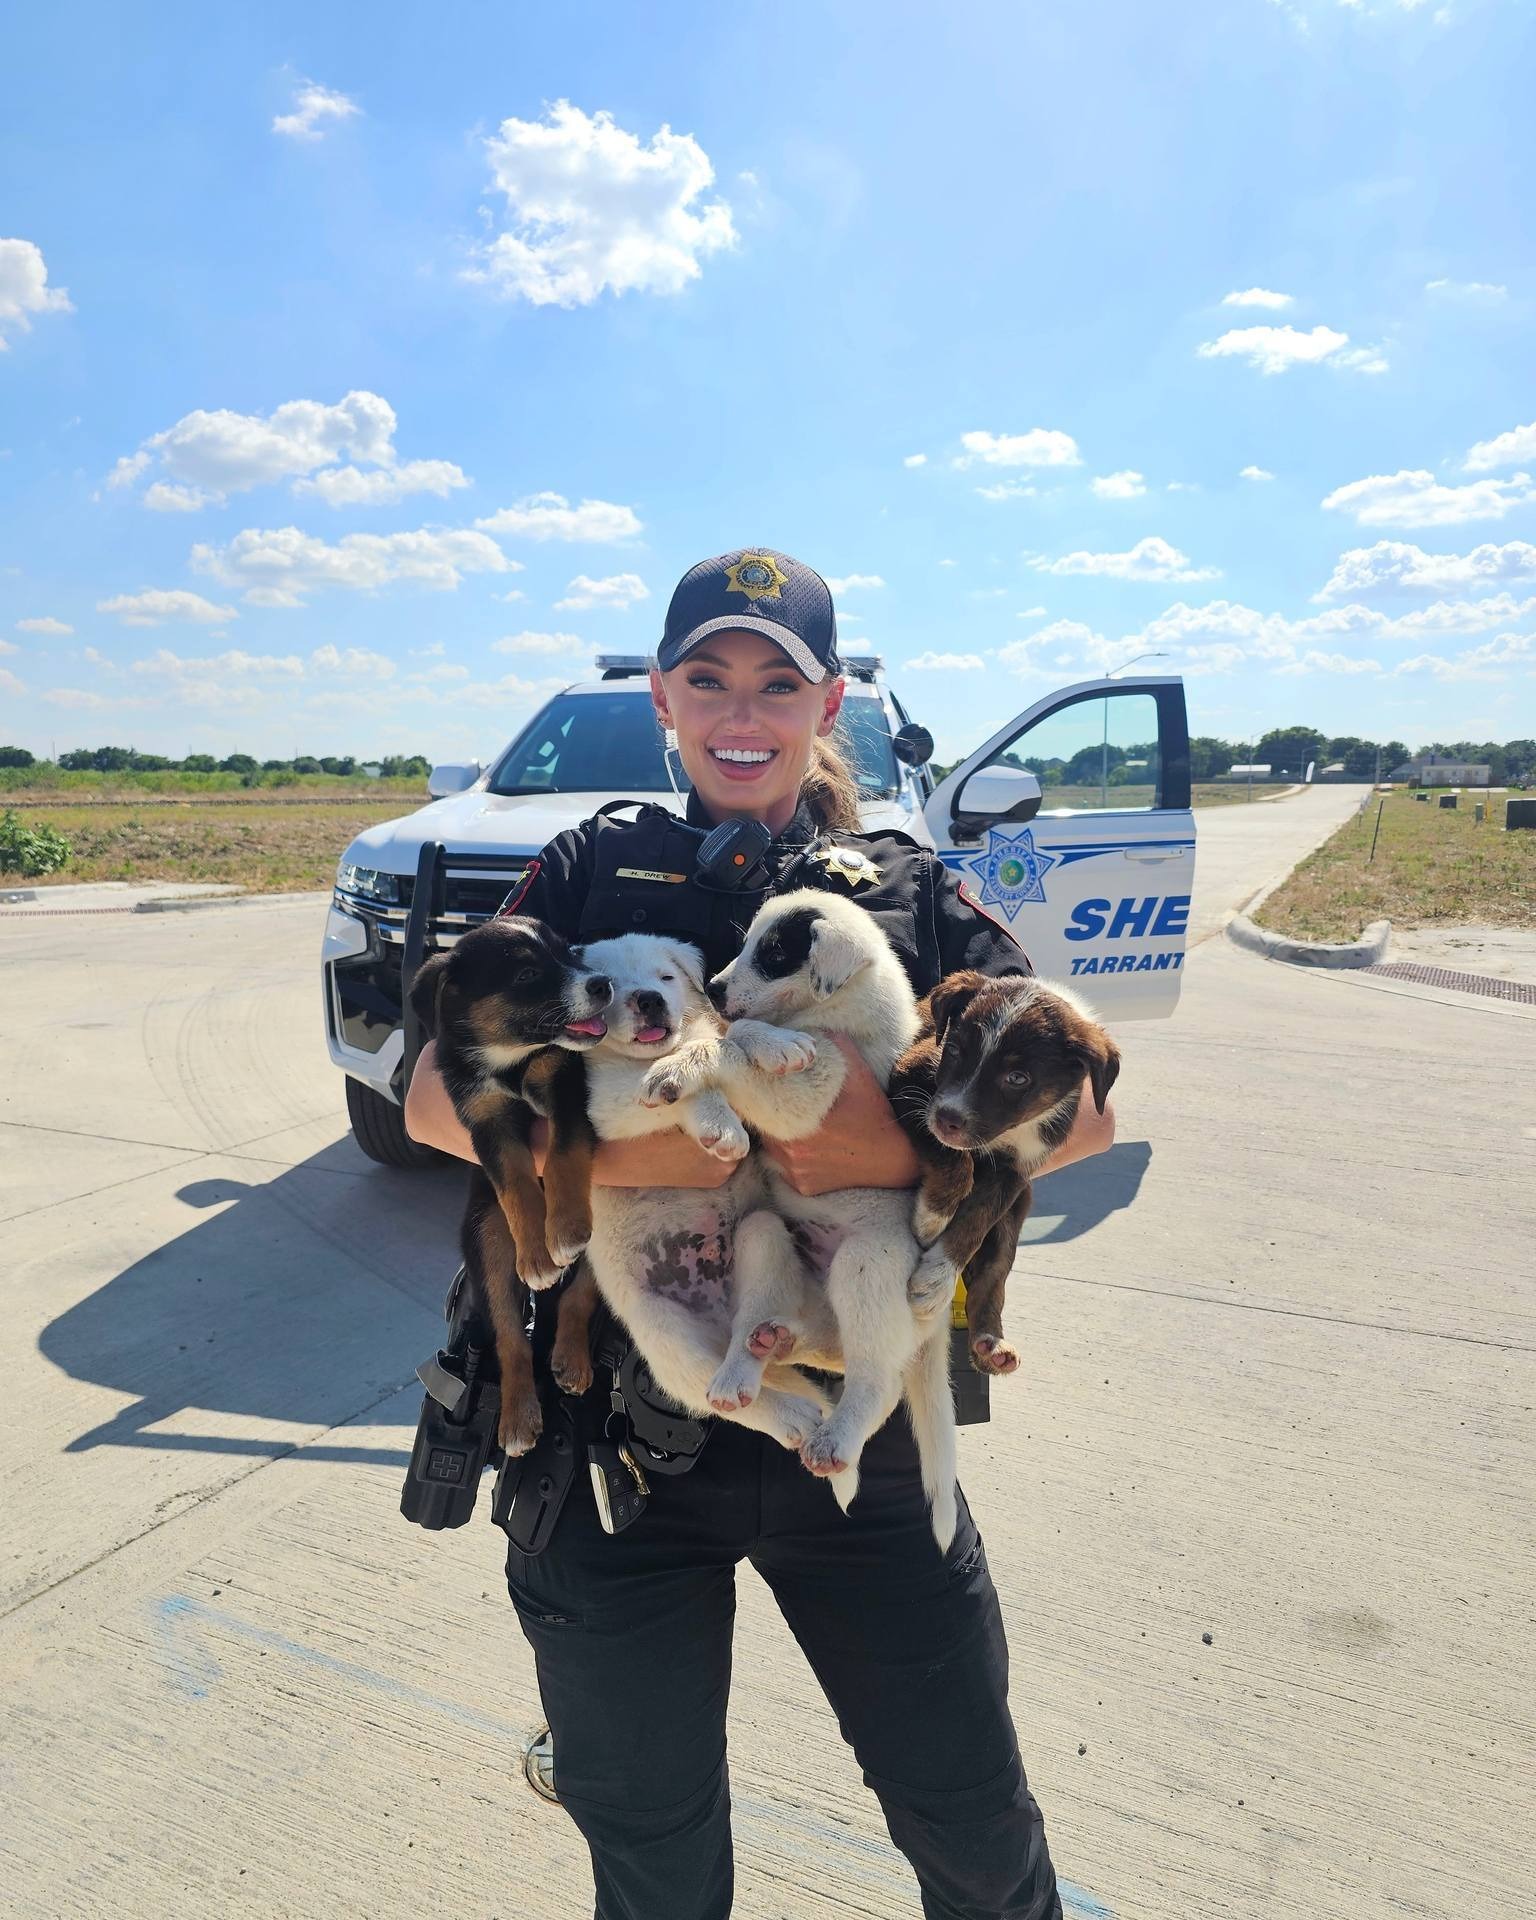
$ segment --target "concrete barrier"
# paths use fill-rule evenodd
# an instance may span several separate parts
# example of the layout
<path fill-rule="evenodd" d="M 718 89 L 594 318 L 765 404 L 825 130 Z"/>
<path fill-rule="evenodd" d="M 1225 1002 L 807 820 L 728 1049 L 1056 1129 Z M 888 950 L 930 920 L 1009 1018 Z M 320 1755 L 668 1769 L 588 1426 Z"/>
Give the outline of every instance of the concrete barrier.
<path fill-rule="evenodd" d="M 1385 957 L 1390 935 L 1390 921 L 1383 919 L 1368 925 L 1359 940 L 1354 942 L 1308 942 L 1283 936 L 1258 926 L 1246 913 L 1238 913 L 1226 924 L 1226 935 L 1234 944 L 1267 958 L 1295 965 L 1331 969 L 1356 969 L 1377 964 Z"/>

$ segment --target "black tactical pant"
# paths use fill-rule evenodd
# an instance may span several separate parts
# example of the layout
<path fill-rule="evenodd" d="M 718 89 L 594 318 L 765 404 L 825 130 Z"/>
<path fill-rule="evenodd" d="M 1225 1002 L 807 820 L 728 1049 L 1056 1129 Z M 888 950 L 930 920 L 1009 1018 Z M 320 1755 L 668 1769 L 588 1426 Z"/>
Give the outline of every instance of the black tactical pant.
<path fill-rule="evenodd" d="M 795 1457 L 767 1438 L 718 1421 L 698 1462 L 684 1477 L 651 1479 L 652 1499 L 638 1523 L 614 1538 L 601 1533 L 589 1488 L 578 1478 L 548 1550 L 535 1559 L 509 1550 L 508 1585 L 536 1659 L 541 1696 L 553 1732 L 557 1791 L 592 1852 L 598 1920 L 724 1920 L 732 1909 L 733 1873 L 725 1741 L 737 1561 L 748 1559 L 766 1581 L 835 1711 L 897 1844 L 916 1871 L 926 1920 L 1060 1920 L 1062 1910 L 1040 1814 L 1026 1783 L 1007 1703 L 1007 1653 L 1000 1613 L 980 1538 L 962 1499 L 956 1540 L 942 1557 L 932 1536 L 910 1428 L 899 1411 L 863 1454 L 861 1492 L 847 1516 Z"/>

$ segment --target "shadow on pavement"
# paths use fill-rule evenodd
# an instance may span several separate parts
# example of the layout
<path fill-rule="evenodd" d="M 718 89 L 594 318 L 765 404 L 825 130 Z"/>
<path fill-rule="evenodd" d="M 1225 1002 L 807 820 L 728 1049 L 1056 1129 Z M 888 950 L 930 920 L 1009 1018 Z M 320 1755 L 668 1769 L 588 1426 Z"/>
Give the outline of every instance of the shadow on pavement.
<path fill-rule="evenodd" d="M 456 1230 L 464 1187 L 457 1167 L 402 1174 L 372 1166 L 345 1140 L 265 1181 L 219 1176 L 190 1182 L 175 1195 L 182 1205 L 205 1216 L 54 1320 L 38 1342 L 44 1356 L 68 1375 L 134 1398 L 119 1413 L 69 1442 L 70 1453 L 111 1445 L 271 1459 L 296 1451 L 296 1438 L 187 1431 L 189 1412 L 262 1418 L 320 1432 L 357 1418 L 407 1385 L 440 1333 L 442 1296 L 456 1266 Z M 1023 1244 L 1039 1247 L 1073 1240 L 1134 1200 L 1151 1158 L 1148 1142 L 1128 1142 L 1041 1181 Z M 406 1465 L 408 1451 L 331 1443 L 303 1446 L 306 1459 Z M 179 1431 L 157 1430 L 176 1419 Z"/>
<path fill-rule="evenodd" d="M 114 1444 L 271 1459 L 295 1451 L 293 1437 L 189 1432 L 188 1412 L 253 1417 L 320 1431 L 357 1418 L 408 1383 L 441 1328 L 441 1300 L 457 1264 L 457 1223 L 463 1196 L 463 1176 L 455 1167 L 408 1173 L 374 1167 L 345 1140 L 268 1179 L 205 1178 L 181 1187 L 175 1198 L 200 1219 L 51 1322 L 39 1340 L 40 1352 L 66 1375 L 134 1397 L 116 1416 L 69 1442 L 70 1453 Z M 406 1465 L 406 1450 L 329 1444 L 303 1447 L 309 1458 Z M 175 1419 L 177 1432 L 148 1431 Z"/>
<path fill-rule="evenodd" d="M 1152 1149 L 1148 1141 L 1119 1142 L 1107 1152 L 1046 1176 L 1037 1184 L 1031 1214 L 1021 1238 L 1021 1245 L 1035 1247 L 1063 1244 L 1082 1236 L 1113 1213 L 1128 1207 L 1135 1199 L 1151 1161 Z"/>

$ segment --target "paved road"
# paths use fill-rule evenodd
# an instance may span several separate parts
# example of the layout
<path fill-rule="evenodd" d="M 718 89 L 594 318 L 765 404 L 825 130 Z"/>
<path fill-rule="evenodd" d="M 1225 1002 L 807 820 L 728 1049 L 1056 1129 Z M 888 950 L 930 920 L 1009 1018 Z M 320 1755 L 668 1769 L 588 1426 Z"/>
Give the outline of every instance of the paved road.
<path fill-rule="evenodd" d="M 1178 1019 L 1126 1032 L 1120 1143 L 1109 1157 L 1045 1182 L 1015 1283 L 1013 1321 L 1030 1342 L 1026 1375 L 996 1390 L 994 1423 L 963 1436 L 964 1473 L 1009 1615 L 1017 1719 L 1069 1892 L 1067 1913 L 1125 1920 L 1446 1920 L 1536 1912 L 1526 1782 L 1536 1774 L 1531 1617 L 1536 1315 L 1529 1251 L 1536 1233 L 1536 1021 L 1487 1003 L 1439 1003 L 1269 965 L 1210 940 L 1191 955 Z M 0 1634 L 7 1728 L 0 1879 L 17 1916 L 400 1916 L 424 1912 L 566 1920 L 591 1912 L 573 1832 L 514 1783 L 517 1744 L 538 1706 L 487 1520 L 435 1539 L 404 1526 L 395 1511 L 417 1394 L 402 1384 L 435 1337 L 459 1188 L 454 1175 L 393 1176 L 364 1164 L 341 1132 L 339 1090 L 317 1038 L 315 898 L 167 916 L 0 923 L 4 994 L 0 1131 L 7 1303 L 0 1382 L 9 1409 Z M 911 1886 L 803 1665 L 755 1577 L 744 1575 L 732 1748 L 746 1920 L 916 1914 Z M 1209 817 L 1207 899 L 1260 885 L 1291 823 L 1258 806 Z"/>
<path fill-rule="evenodd" d="M 1281 800 L 1245 802 L 1198 811 L 1196 877 L 1190 924 L 1192 945 L 1219 931 L 1227 913 L 1241 907 L 1261 887 L 1281 878 L 1304 856 L 1357 811 L 1369 788 L 1358 785 L 1308 787 Z"/>

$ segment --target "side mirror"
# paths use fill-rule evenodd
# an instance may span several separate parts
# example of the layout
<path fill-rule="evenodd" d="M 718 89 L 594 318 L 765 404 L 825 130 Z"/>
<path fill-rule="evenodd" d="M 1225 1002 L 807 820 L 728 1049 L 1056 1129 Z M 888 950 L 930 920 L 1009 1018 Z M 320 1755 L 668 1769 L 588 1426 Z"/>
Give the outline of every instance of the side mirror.
<path fill-rule="evenodd" d="M 1032 773 L 1004 766 L 992 766 L 978 770 L 965 781 L 953 802 L 952 816 L 955 827 L 960 831 L 978 832 L 1002 820 L 1022 823 L 1034 817 L 1042 804 L 1042 791 L 1037 777 Z"/>
<path fill-rule="evenodd" d="M 480 779 L 483 770 L 479 762 L 445 764 L 433 767 L 428 779 L 428 794 L 435 799 L 449 796 L 469 789 Z"/>
<path fill-rule="evenodd" d="M 893 750 L 898 761 L 912 767 L 919 767 L 931 760 L 934 750 L 934 741 L 931 732 L 921 724 L 909 722 L 901 727 L 892 738 Z"/>

